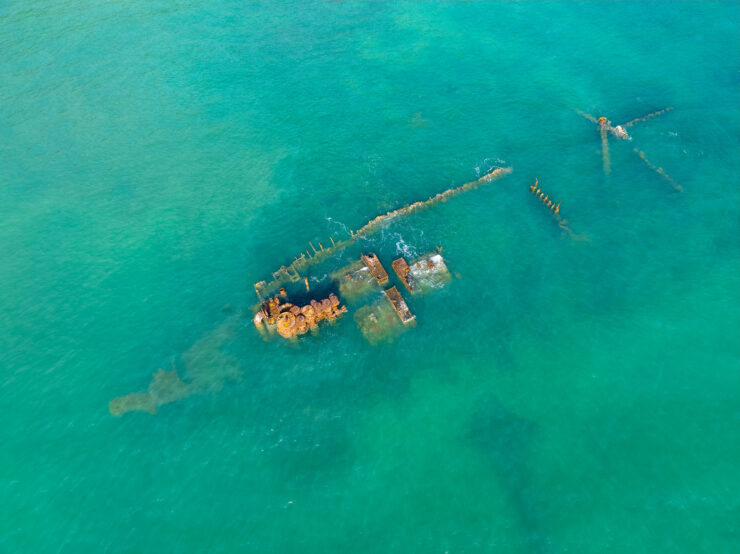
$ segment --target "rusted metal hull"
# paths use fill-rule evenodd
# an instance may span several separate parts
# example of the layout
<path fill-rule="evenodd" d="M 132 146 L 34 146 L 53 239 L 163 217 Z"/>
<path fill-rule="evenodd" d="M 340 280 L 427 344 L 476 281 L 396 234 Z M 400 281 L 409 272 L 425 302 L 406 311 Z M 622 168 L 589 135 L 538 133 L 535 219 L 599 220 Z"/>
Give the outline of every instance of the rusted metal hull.
<path fill-rule="evenodd" d="M 398 258 L 392 262 L 392 267 L 397 275 L 409 292 L 413 293 L 415 288 L 415 280 L 411 274 L 411 270 L 408 264 L 404 258 Z"/>
<path fill-rule="evenodd" d="M 304 306 L 295 305 L 289 302 L 282 302 L 277 295 L 264 302 L 254 318 L 254 323 L 257 328 L 275 329 L 278 334 L 285 338 L 292 338 L 298 335 L 305 334 L 308 330 L 316 328 L 319 323 L 324 320 L 333 320 L 347 312 L 346 306 L 341 305 L 337 295 L 330 294 L 328 298 L 320 300 L 312 300 Z"/>
<path fill-rule="evenodd" d="M 384 293 L 396 312 L 402 323 L 406 324 L 414 320 L 415 316 L 412 314 L 403 298 L 395 286 L 394 286 L 389 289 L 385 290 Z"/>
<path fill-rule="evenodd" d="M 376 254 L 372 253 L 368 255 L 362 254 L 361 259 L 369 269 L 371 273 L 379 285 L 385 285 L 388 281 L 388 275 L 385 269 L 379 260 Z"/>

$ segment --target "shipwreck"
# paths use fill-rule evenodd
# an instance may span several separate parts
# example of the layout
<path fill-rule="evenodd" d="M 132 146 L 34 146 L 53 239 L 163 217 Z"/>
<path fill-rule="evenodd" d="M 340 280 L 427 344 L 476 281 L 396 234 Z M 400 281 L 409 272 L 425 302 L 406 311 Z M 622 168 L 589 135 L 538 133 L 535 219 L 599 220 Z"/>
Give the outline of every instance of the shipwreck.
<path fill-rule="evenodd" d="M 395 334 L 392 328 L 399 323 L 405 327 L 415 321 L 415 317 L 403 296 L 395 285 L 389 286 L 391 278 L 376 253 L 362 253 L 359 259 L 329 275 L 338 290 L 321 299 L 310 299 L 299 305 L 288 301 L 285 285 L 304 282 L 306 292 L 310 292 L 309 280 L 305 274 L 309 268 L 322 262 L 361 239 L 376 233 L 392 220 L 407 216 L 445 201 L 455 195 L 471 190 L 512 172 L 511 168 L 496 168 L 475 181 L 439 193 L 424 201 L 418 201 L 378 216 L 356 231 L 352 230 L 346 239 L 337 241 L 330 237 L 331 246 L 325 249 L 320 242 L 318 250 L 309 242 L 313 255 L 308 249 L 288 265 L 284 265 L 272 274 L 272 280 L 255 282 L 254 289 L 260 302 L 256 307 L 253 321 L 258 330 L 267 338 L 276 333 L 283 338 L 292 339 L 316 329 L 322 320 L 334 321 L 349 311 L 340 296 L 353 303 L 383 289 L 383 299 L 358 309 L 355 319 L 363 335 L 372 343 L 376 343 Z M 407 292 L 413 295 L 429 293 L 451 281 L 451 275 L 440 252 L 432 252 L 410 261 L 400 257 L 390 262 L 393 271 Z"/>

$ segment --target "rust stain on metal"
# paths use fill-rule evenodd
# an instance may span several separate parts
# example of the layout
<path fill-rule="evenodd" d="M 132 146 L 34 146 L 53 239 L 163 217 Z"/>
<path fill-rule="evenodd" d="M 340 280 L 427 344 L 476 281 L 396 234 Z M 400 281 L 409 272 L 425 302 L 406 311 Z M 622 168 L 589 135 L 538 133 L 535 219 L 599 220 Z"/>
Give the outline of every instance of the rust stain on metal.
<path fill-rule="evenodd" d="M 570 228 L 568 222 L 560 213 L 560 201 L 556 204 L 539 187 L 538 179 L 536 178 L 535 183 L 529 186 L 530 191 L 551 211 L 553 216 L 558 223 L 558 226 L 569 234 L 570 238 L 575 241 L 586 241 L 590 240 L 586 234 L 575 234 Z"/>
<path fill-rule="evenodd" d="M 273 281 L 268 283 L 261 281 L 255 284 L 255 288 L 259 297 L 267 297 L 282 286 L 285 282 L 298 280 L 299 273 L 325 260 L 334 254 L 353 244 L 359 239 L 369 236 L 377 232 L 387 223 L 397 217 L 404 217 L 433 206 L 463 192 L 473 190 L 484 184 L 489 183 L 512 172 L 512 167 L 499 167 L 486 174 L 477 180 L 447 190 L 437 194 L 424 201 L 418 201 L 400 208 L 378 216 L 356 231 L 350 231 L 350 235 L 347 239 L 333 243 L 332 247 L 321 250 L 307 257 L 303 254 L 288 266 L 283 266 L 273 273 Z"/>
<path fill-rule="evenodd" d="M 395 286 L 383 291 L 396 312 L 401 321 L 405 324 L 410 322 L 416 318 L 410 311 L 405 301 Z"/>
<path fill-rule="evenodd" d="M 347 307 L 341 305 L 338 297 L 334 294 L 330 294 L 327 298 L 320 300 L 312 300 L 304 306 L 295 305 L 289 302 L 281 302 L 280 296 L 275 296 L 262 303 L 260 309 L 254 317 L 254 324 L 258 329 L 270 331 L 276 330 L 283 338 L 291 338 L 305 333 L 310 329 L 314 329 L 323 320 L 333 320 L 347 312 Z"/>
<path fill-rule="evenodd" d="M 380 285 L 386 284 L 389 280 L 388 275 L 375 253 L 372 253 L 368 255 L 362 254 L 361 257 L 363 262 L 368 268 L 373 276 Z"/>
<path fill-rule="evenodd" d="M 402 257 L 392 261 L 392 267 L 409 292 L 414 293 L 415 282 L 408 264 L 405 259 Z"/>

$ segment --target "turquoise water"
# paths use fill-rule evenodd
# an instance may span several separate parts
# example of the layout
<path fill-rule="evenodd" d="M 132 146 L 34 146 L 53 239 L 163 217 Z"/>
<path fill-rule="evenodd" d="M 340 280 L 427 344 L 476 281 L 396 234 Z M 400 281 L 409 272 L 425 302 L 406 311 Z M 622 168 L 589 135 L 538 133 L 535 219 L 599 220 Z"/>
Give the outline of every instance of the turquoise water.
<path fill-rule="evenodd" d="M 499 3 L 236 3 L 216 0 L 203 6 L 174 2 L 6 2 L 0 5 L 0 328 L 1 552 L 378 552 L 731 552 L 740 550 L 740 401 L 740 189 L 740 6 L 737 2 Z M 419 323 L 391 344 L 369 347 L 350 316 L 297 343 L 264 342 L 251 325 L 252 286 L 308 246 L 359 227 L 375 215 L 474 179 L 495 165 L 512 165 L 514 174 L 395 224 L 310 273 L 319 291 L 327 274 L 365 249 L 387 262 L 403 251 L 420 254 L 440 245 L 456 279 L 437 294 L 407 299 Z M 146 413 L 109 414 L 111 398 L 146 389 L 158 367 L 208 382 L 208 391 Z M 630 128 L 633 142 L 610 140 L 612 173 L 604 176 L 598 131 L 575 108 L 621 123 L 667 106 L 675 110 Z M 536 176 L 582 241 L 572 241 L 528 190 Z M 634 155 L 635 146 L 684 188 L 680 194 Z"/>

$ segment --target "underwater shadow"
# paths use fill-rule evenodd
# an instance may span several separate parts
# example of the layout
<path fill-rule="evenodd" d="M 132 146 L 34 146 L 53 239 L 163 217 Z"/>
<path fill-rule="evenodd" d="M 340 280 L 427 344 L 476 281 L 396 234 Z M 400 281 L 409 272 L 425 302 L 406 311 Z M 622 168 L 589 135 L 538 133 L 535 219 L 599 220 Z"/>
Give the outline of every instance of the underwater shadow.
<path fill-rule="evenodd" d="M 542 500 L 536 489 L 532 453 L 539 429 L 536 423 L 520 417 L 509 411 L 492 395 L 486 394 L 478 400 L 478 405 L 473 416 L 468 437 L 471 444 L 490 462 L 492 471 L 498 482 L 521 527 L 522 543 L 527 552 L 535 554 L 545 553 L 551 550 L 545 529 L 542 514 Z"/>

